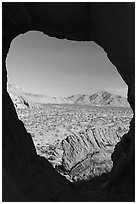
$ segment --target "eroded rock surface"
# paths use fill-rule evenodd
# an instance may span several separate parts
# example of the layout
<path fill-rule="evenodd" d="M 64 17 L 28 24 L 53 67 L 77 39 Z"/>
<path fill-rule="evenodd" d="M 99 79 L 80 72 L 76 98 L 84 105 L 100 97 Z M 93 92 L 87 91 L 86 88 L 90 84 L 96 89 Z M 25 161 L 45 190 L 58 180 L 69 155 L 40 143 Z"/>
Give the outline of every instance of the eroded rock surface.
<path fill-rule="evenodd" d="M 70 181 L 88 179 L 91 177 L 94 177 L 110 171 L 112 169 L 113 163 L 111 159 L 111 154 L 113 153 L 115 145 L 120 141 L 123 135 L 129 131 L 130 122 L 133 116 L 133 111 L 129 108 L 119 107 L 103 107 L 79 105 L 75 104 L 71 105 L 67 104 L 43 104 L 39 103 L 34 106 L 29 108 L 27 106 L 25 109 L 20 107 L 16 107 L 16 110 L 20 119 L 23 121 L 27 130 L 31 135 L 35 145 L 37 153 L 42 156 L 49 160 L 52 164 L 57 170 L 59 172 L 66 176 Z M 16 101 L 13 102 L 16 104 Z"/>

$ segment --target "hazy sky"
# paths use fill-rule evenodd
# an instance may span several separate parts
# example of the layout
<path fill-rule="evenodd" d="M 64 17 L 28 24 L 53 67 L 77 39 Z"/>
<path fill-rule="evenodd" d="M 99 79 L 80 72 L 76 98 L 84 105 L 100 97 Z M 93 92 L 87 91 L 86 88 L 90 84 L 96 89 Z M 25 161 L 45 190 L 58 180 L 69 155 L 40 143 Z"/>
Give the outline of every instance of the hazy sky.
<path fill-rule="evenodd" d="M 127 87 L 119 74 L 116 69 L 107 58 L 106 54 L 103 49 L 93 42 L 78 42 L 65 40 L 61 40 L 51 37 L 53 38 L 47 36 L 42 33 L 33 31 L 19 36 L 13 40 L 7 59 L 8 82 L 19 86 L 33 93 L 44 94 L 50 96 L 68 96 L 74 94 L 91 94 L 98 91 L 107 90 L 111 92 L 126 96 L 127 91 Z"/>

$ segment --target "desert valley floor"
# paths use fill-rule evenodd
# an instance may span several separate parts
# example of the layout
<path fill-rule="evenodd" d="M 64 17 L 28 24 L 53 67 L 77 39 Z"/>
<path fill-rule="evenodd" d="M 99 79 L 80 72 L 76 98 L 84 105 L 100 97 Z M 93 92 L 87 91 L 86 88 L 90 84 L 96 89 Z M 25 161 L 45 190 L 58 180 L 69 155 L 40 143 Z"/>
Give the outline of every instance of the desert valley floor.
<path fill-rule="evenodd" d="M 109 172 L 113 166 L 113 163 L 111 159 L 111 155 L 113 152 L 116 144 L 121 140 L 122 136 L 129 131 L 130 123 L 133 116 L 133 112 L 128 103 L 126 98 L 104 91 L 90 95 L 75 95 L 65 98 L 48 97 L 44 95 L 39 95 L 30 93 L 14 85 L 8 85 L 8 90 L 16 110 L 18 116 L 21 121 L 23 121 L 26 131 L 30 133 L 36 149 L 37 154 L 47 159 L 57 171 L 71 181 L 71 182 L 91 179 Z"/>
<path fill-rule="evenodd" d="M 76 181 L 91 178 L 102 174 L 110 171 L 113 165 L 111 159 L 111 155 L 117 142 L 121 140 L 122 136 L 129 131 L 130 122 L 133 116 L 132 110 L 130 108 L 118 107 L 94 107 L 87 105 L 56 104 L 45 104 L 29 108 L 16 108 L 19 119 L 23 121 L 26 129 L 31 135 L 35 145 L 37 153 L 42 156 L 48 159 L 53 165 L 55 169 L 71 181 Z"/>

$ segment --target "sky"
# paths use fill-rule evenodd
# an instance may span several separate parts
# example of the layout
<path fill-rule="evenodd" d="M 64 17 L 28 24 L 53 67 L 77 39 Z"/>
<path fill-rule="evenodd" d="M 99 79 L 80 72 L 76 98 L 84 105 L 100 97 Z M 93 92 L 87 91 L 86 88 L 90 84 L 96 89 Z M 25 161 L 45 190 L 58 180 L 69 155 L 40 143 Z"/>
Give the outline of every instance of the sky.
<path fill-rule="evenodd" d="M 48 96 L 70 96 L 74 94 L 87 94 L 89 95 L 101 91 L 109 91 L 116 94 L 126 97 L 127 93 L 127 86 L 119 74 L 116 68 L 109 60 L 104 50 L 100 46 L 93 42 L 80 42 L 65 40 L 66 39 L 61 40 L 56 38 L 47 36 L 41 32 L 32 31 L 25 34 L 22 34 L 18 36 L 12 41 L 9 53 L 7 59 L 8 83 L 16 85 L 32 93 L 40 94 L 44 94 Z"/>

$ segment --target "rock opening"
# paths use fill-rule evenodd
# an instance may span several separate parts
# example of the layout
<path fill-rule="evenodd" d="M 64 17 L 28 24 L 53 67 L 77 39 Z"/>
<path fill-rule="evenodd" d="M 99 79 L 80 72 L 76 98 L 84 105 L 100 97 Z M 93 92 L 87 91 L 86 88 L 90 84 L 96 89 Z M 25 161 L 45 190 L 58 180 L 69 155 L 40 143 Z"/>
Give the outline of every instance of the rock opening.
<path fill-rule="evenodd" d="M 135 100 L 134 93 L 134 28 L 134 3 L 47 3 L 5 3 L 3 5 L 3 65 L 2 69 L 3 75 L 3 102 L 2 106 L 3 112 L 3 137 L 2 141 L 3 149 L 3 156 L 4 176 L 5 180 L 10 176 L 10 186 L 14 187 L 14 193 L 2 198 L 6 201 L 8 199 L 15 201 L 25 200 L 34 201 L 107 201 L 134 201 L 134 172 L 135 168 L 134 163 L 135 153 L 134 124 L 134 117 L 130 125 L 130 130 L 116 146 L 112 158 L 114 166 L 110 174 L 111 189 L 113 193 L 106 196 L 100 195 L 101 196 L 90 195 L 90 193 L 84 194 L 54 170 L 50 163 L 45 159 L 39 157 L 36 153 L 30 134 L 27 133 L 22 122 L 18 118 L 15 109 L 6 89 L 7 78 L 6 65 L 6 58 L 11 42 L 18 34 L 26 32 L 29 30 L 39 30 L 51 36 L 55 36 L 59 38 L 66 38 L 72 40 L 93 41 L 102 46 L 108 55 L 108 57 L 117 68 L 122 77 L 128 86 L 128 100 L 134 112 L 134 104 Z M 16 195 L 17 189 L 20 192 Z"/>

